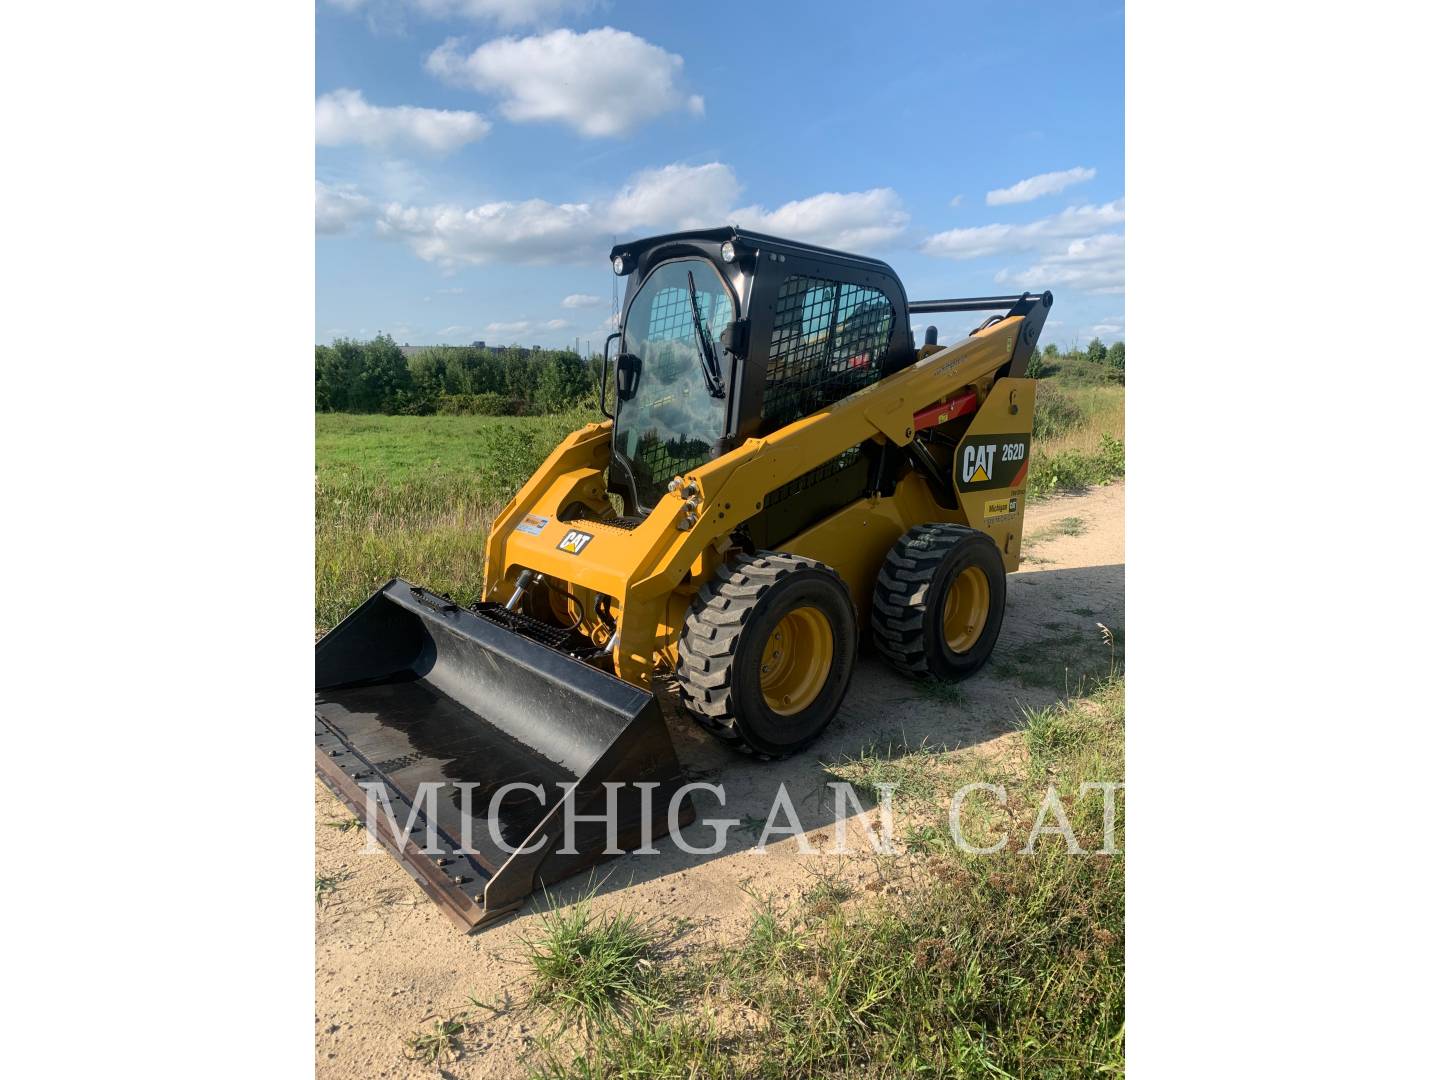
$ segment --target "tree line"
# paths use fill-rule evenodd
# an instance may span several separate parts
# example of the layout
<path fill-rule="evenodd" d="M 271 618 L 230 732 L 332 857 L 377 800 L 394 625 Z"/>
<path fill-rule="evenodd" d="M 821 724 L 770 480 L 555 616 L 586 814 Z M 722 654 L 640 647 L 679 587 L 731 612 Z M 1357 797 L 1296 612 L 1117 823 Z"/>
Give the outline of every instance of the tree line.
<path fill-rule="evenodd" d="M 494 349 L 473 347 L 434 347 L 406 356 L 392 338 L 382 334 L 369 341 L 340 338 L 328 345 L 315 346 L 315 408 L 317 412 L 408 414 L 536 415 L 563 410 L 581 400 L 593 400 L 600 379 L 601 357 L 583 358 L 569 350 L 536 350 L 515 346 Z M 1124 342 L 1116 342 L 1107 348 L 1097 337 L 1084 348 L 1075 347 L 1062 353 L 1053 343 L 1033 352 L 1025 374 L 1036 379 L 1051 373 L 1060 362 L 1071 362 L 1072 373 L 1081 361 L 1101 379 L 1124 383 Z"/>
<path fill-rule="evenodd" d="M 588 362 L 570 350 L 536 350 L 514 346 L 495 349 L 471 347 L 434 347 L 406 356 L 392 338 L 382 334 L 369 341 L 342 338 L 315 348 L 315 411 L 423 415 L 440 414 L 528 415 L 559 411 L 582 399 L 593 398 L 599 377 L 600 362 L 597 357 Z"/>
<path fill-rule="evenodd" d="M 1123 341 L 1117 341 L 1107 348 L 1097 336 L 1083 349 L 1077 345 L 1063 352 L 1052 342 L 1033 352 L 1027 365 L 1026 377 L 1039 379 L 1053 373 L 1062 364 L 1068 364 L 1071 374 L 1078 373 L 1077 368 L 1082 363 L 1092 369 L 1095 375 L 1107 381 L 1114 381 L 1124 385 L 1125 361 L 1125 346 Z"/>

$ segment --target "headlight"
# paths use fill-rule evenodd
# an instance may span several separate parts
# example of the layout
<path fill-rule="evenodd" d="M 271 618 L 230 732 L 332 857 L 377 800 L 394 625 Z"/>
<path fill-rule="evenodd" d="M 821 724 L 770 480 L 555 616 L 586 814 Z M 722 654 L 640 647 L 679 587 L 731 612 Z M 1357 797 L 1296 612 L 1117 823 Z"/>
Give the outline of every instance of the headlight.
<path fill-rule="evenodd" d="M 626 272 L 626 261 L 623 255 L 616 255 L 611 263 L 615 274 L 623 276 Z"/>
<path fill-rule="evenodd" d="M 721 254 L 722 260 L 726 263 L 734 262 L 736 255 L 735 248 L 732 242 L 726 240 L 721 246 Z"/>

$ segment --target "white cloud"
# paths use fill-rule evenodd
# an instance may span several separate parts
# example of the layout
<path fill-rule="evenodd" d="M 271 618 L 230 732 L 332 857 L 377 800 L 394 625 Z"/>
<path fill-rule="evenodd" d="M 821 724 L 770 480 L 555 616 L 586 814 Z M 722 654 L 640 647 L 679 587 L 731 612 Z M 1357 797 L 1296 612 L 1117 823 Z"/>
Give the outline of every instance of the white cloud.
<path fill-rule="evenodd" d="M 627 32 L 606 27 L 578 34 L 566 28 L 527 38 L 505 37 L 491 40 L 464 56 L 458 39 L 450 38 L 430 54 L 425 63 L 428 71 L 450 83 L 501 96 L 500 110 L 510 121 L 559 121 L 591 137 L 619 135 L 652 118 L 680 108 L 703 114 L 703 98 L 685 94 L 679 84 L 684 59 Z"/>
<path fill-rule="evenodd" d="M 955 229 L 930 236 L 921 244 L 921 250 L 930 255 L 959 259 L 1042 249 L 1053 245 L 1055 241 L 1088 236 L 1124 221 L 1123 199 L 1100 205 L 1089 205 L 1070 207 L 1058 214 L 1025 224 L 996 224 Z"/>
<path fill-rule="evenodd" d="M 758 231 L 826 246 L 866 252 L 892 241 L 902 233 L 909 221 L 898 194 L 891 188 L 876 188 L 861 192 L 841 193 L 829 192 L 786 203 L 773 211 L 754 206 L 732 211 L 731 217 L 736 223 Z"/>
<path fill-rule="evenodd" d="M 540 199 L 495 202 L 468 209 L 455 206 L 408 206 L 395 202 L 385 208 L 379 222 L 380 233 L 406 240 L 419 257 L 447 266 L 483 262 L 542 263 L 591 260 L 616 233 L 718 224 L 726 219 L 725 205 L 738 187 L 728 166 L 712 163 L 698 166 L 673 165 L 638 172 L 612 197 L 597 203 L 554 204 Z"/>
<path fill-rule="evenodd" d="M 329 185 L 317 180 L 315 184 L 315 225 L 317 233 L 332 235 L 346 232 L 349 226 L 370 212 L 373 207 L 369 199 L 350 188 Z"/>
<path fill-rule="evenodd" d="M 910 221 L 897 194 L 888 187 L 853 193 L 826 193 L 787 203 L 772 212 L 758 206 L 729 210 L 740 187 L 730 167 L 716 162 L 694 166 L 674 164 L 637 173 L 613 195 L 593 202 L 557 204 L 538 199 L 494 202 L 471 208 L 449 205 L 419 206 L 393 201 L 383 209 L 377 226 L 381 234 L 407 242 L 418 256 L 448 269 L 462 264 L 586 262 L 607 249 L 612 236 L 741 223 L 757 230 L 831 246 L 870 251 L 898 237 Z M 602 304 L 601 298 L 577 294 L 562 301 L 567 308 Z"/>
<path fill-rule="evenodd" d="M 553 332 L 566 329 L 571 325 L 567 320 L 557 318 L 543 321 L 533 320 L 522 320 L 488 323 L 485 328 L 488 333 L 510 335 L 539 334 L 543 332 Z"/>
<path fill-rule="evenodd" d="M 527 320 L 508 322 L 494 322 L 487 324 L 485 328 L 487 332 L 507 334 L 514 333 L 523 333 L 531 329 L 532 323 Z"/>
<path fill-rule="evenodd" d="M 590 294 L 569 294 L 562 301 L 562 306 L 569 309 L 585 308 L 598 306 L 604 302 L 601 297 Z"/>
<path fill-rule="evenodd" d="M 478 113 L 403 106 L 387 107 L 371 105 L 358 90 L 340 89 L 316 99 L 315 114 L 316 142 L 323 146 L 363 145 L 373 149 L 406 148 L 444 154 L 484 137 L 491 129 L 491 123 Z"/>
<path fill-rule="evenodd" d="M 1037 263 L 1021 271 L 1000 270 L 995 279 L 998 284 L 1016 286 L 1023 289 L 1047 289 L 1068 288 L 1099 293 L 1121 293 L 1124 286 L 1124 236 L 1116 233 L 1107 233 L 1072 241 L 1042 256 Z"/>
<path fill-rule="evenodd" d="M 352 14 L 364 11 L 370 17 L 372 28 L 401 24 L 405 10 L 412 10 L 423 16 L 439 20 L 465 18 L 480 22 L 492 22 L 503 27 L 526 25 L 548 25 L 561 16 L 582 13 L 594 7 L 594 0 L 327 0 L 331 5 Z"/>
<path fill-rule="evenodd" d="M 964 194 L 958 194 L 950 199 L 949 204 L 952 207 L 959 207 L 964 201 Z"/>
<path fill-rule="evenodd" d="M 492 262 L 525 263 L 546 263 L 575 258 L 583 249 L 593 246 L 601 233 L 596 229 L 594 208 L 588 204 L 553 204 L 537 198 L 520 202 L 494 202 L 468 209 L 452 206 L 408 207 L 395 202 L 387 206 L 377 224 L 381 234 L 405 239 L 419 257 L 445 265 Z"/>
<path fill-rule="evenodd" d="M 1007 188 L 989 191 L 986 196 L 986 205 L 1001 205 L 1023 203 L 1048 195 L 1056 194 L 1075 184 L 1092 179 L 1097 174 L 1094 168 L 1076 167 L 1068 170 L 1045 173 L 1022 180 Z"/>
<path fill-rule="evenodd" d="M 605 211 L 606 222 L 613 231 L 622 232 L 659 224 L 681 228 L 699 228 L 713 226 L 725 220 L 741 188 L 731 168 L 718 162 L 696 166 L 673 164 L 656 169 L 646 169 L 634 175 L 609 202 Z"/>

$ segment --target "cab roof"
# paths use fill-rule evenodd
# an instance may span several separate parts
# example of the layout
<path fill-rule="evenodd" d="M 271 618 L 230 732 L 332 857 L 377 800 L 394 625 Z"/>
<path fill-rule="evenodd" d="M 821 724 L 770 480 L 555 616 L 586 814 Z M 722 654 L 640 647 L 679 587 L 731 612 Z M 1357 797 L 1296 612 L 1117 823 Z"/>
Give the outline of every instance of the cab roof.
<path fill-rule="evenodd" d="M 880 272 L 894 278 L 894 270 L 881 260 L 798 241 L 784 239 L 733 226 L 725 226 L 716 228 L 682 231 L 643 238 L 614 245 L 608 257 L 613 260 L 617 255 L 631 255 L 637 258 L 646 251 L 673 243 L 709 243 L 717 245 L 728 240 L 759 251 L 804 254 L 830 261 L 842 262 Z"/>

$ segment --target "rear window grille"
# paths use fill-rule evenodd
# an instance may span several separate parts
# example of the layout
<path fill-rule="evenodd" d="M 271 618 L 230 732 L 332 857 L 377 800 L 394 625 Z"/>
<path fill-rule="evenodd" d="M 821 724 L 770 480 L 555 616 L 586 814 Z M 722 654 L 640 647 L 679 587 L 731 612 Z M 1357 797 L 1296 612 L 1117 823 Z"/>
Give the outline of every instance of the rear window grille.
<path fill-rule="evenodd" d="M 837 474 L 860 459 L 862 444 L 857 444 L 835 457 L 766 495 L 763 505 L 767 508 Z"/>
<path fill-rule="evenodd" d="M 785 281 L 779 293 L 767 367 L 762 415 L 771 427 L 783 426 L 823 408 L 878 380 L 895 321 L 894 309 L 882 291 L 862 286 L 794 274 Z"/>

